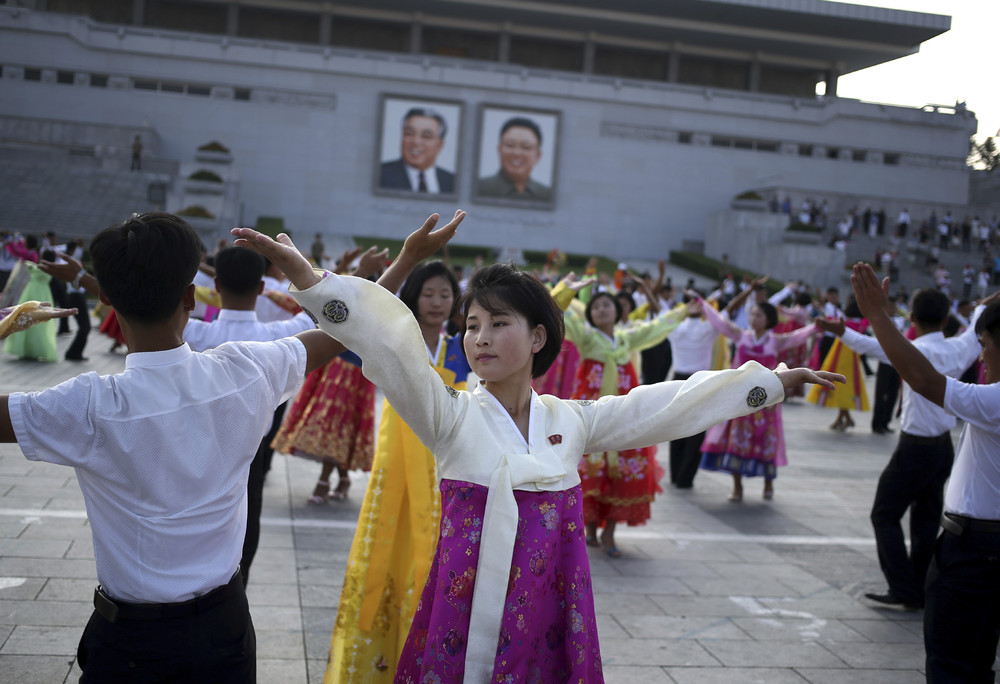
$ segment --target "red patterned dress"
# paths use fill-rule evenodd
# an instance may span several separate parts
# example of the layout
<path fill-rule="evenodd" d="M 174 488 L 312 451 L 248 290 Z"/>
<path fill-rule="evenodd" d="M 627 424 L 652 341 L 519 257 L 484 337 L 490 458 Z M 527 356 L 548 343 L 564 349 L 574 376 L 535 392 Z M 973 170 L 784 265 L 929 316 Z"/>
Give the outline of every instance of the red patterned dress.
<path fill-rule="evenodd" d="M 362 375 L 358 357 L 348 351 L 309 374 L 290 408 L 271 446 L 278 451 L 321 462 L 332 461 L 336 466 L 349 470 L 370 470 L 374 452 L 374 385 Z"/>
<path fill-rule="evenodd" d="M 595 400 L 606 395 L 624 395 L 639 384 L 636 372 L 630 360 L 630 354 L 659 344 L 686 316 L 686 308 L 682 305 L 653 320 L 619 328 L 612 338 L 587 324 L 583 317 L 572 311 L 566 314 L 566 338 L 578 347 L 581 358 L 571 399 Z M 658 484 L 663 472 L 656 459 L 657 447 L 650 447 L 584 455 L 579 466 L 583 495 L 584 523 L 602 525 L 609 520 L 625 522 L 630 525 L 644 524 L 650 518 L 650 504 L 662 489 Z"/>

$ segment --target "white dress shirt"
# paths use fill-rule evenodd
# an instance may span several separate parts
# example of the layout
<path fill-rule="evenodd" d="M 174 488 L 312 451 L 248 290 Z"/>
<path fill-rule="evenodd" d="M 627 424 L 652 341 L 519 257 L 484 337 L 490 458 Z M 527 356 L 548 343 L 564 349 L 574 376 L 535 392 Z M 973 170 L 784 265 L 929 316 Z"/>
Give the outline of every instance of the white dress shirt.
<path fill-rule="evenodd" d="M 271 341 L 291 336 L 316 327 L 306 313 L 300 313 L 291 319 L 282 321 L 260 322 L 255 311 L 222 309 L 214 322 L 208 322 L 190 319 L 184 330 L 183 339 L 195 351 L 204 351 L 231 341 Z"/>
<path fill-rule="evenodd" d="M 699 317 L 688 317 L 677 326 L 670 334 L 668 338 L 671 343 L 673 372 L 688 375 L 700 370 L 707 370 L 711 368 L 713 343 L 718 334 L 712 326 L 704 318 Z"/>
<path fill-rule="evenodd" d="M 271 425 L 275 408 L 294 394 L 303 381 L 306 365 L 306 349 L 295 337 L 272 343 L 234 343 L 206 353 L 195 353 L 185 344 L 167 351 L 128 354 L 123 372 L 105 377 L 88 372 L 42 392 L 11 394 L 8 402 L 12 426 L 26 459 L 75 467 L 91 524 L 98 580 L 111 597 L 130 602 L 172 603 L 187 600 L 228 583 L 240 561 L 247 520 L 246 488 L 250 463 L 261 439 Z"/>
<path fill-rule="evenodd" d="M 260 321 L 266 322 L 291 319 L 294 315 L 270 299 L 265 293 L 258 295 L 255 309 Z M 283 281 L 273 277 L 264 275 L 263 280 L 264 284 L 264 290 L 273 290 L 282 293 L 288 293 L 289 282 L 286 280 Z"/>
<path fill-rule="evenodd" d="M 486 681 L 493 670 L 519 516 L 514 491 L 564 491 L 580 485 L 577 467 L 583 454 L 637 448 L 699 433 L 714 424 L 781 401 L 785 393 L 776 375 L 754 361 L 734 370 L 700 372 L 687 381 L 638 386 L 624 396 L 604 396 L 596 401 L 569 401 L 532 392 L 527 441 L 500 402 L 480 384 L 471 391 L 458 391 L 446 386 L 426 360 L 426 347 L 413 313 L 394 295 L 365 279 L 331 275 L 304 292 L 290 291 L 303 307 L 316 315 L 320 328 L 360 354 L 364 375 L 383 391 L 388 401 L 435 457 L 438 478 L 475 483 L 489 488 L 472 602 L 464 681 Z"/>
<path fill-rule="evenodd" d="M 440 192 L 436 170 L 436 166 L 432 166 L 422 172 L 424 177 L 427 194 L 436 194 Z M 405 169 L 409 180 L 412 191 L 419 192 L 419 180 L 421 171 L 404 163 Z"/>
<path fill-rule="evenodd" d="M 1000 521 L 1000 383 L 985 385 L 966 384 L 949 377 L 947 382 L 943 408 L 966 421 L 959 442 L 955 460 L 945 494 L 945 511 L 980 519 Z"/>
<path fill-rule="evenodd" d="M 960 335 L 946 339 L 942 332 L 928 333 L 915 339 L 912 344 L 928 359 L 938 372 L 950 377 L 959 377 L 977 358 L 981 349 L 974 331 L 975 320 L 985 307 L 979 306 L 975 311 L 970 328 Z M 924 437 L 935 437 L 950 431 L 957 424 L 954 415 L 914 392 L 907 383 L 902 382 L 902 405 L 900 429 L 907 434 Z M 886 363 L 890 362 L 876 339 L 847 328 L 841 338 L 844 344 L 859 354 L 865 354 Z"/>

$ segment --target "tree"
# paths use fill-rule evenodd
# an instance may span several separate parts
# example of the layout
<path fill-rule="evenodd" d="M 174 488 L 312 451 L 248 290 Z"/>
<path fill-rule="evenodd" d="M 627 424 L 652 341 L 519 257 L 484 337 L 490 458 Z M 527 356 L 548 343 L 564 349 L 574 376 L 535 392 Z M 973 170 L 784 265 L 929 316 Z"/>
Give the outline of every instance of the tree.
<path fill-rule="evenodd" d="M 970 140 L 970 147 L 967 162 L 970 166 L 992 172 L 1000 166 L 1000 152 L 993 137 L 988 137 L 982 142 L 977 142 L 973 136 Z"/>

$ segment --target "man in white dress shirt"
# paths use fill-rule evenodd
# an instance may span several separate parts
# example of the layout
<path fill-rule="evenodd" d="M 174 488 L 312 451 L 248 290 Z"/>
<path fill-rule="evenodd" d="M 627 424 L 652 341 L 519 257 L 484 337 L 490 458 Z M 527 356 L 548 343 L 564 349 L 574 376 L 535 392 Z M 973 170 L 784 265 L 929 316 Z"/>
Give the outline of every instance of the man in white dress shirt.
<path fill-rule="evenodd" d="M 246 520 L 246 485 L 250 459 L 276 405 L 297 390 L 305 374 L 344 349 L 318 330 L 269 344 L 230 344 L 205 354 L 194 353 L 181 337 L 195 298 L 192 279 L 201 257 L 199 238 L 184 221 L 167 213 L 143 214 L 99 233 L 90 246 L 96 277 L 76 276 L 84 287 L 99 291 L 101 300 L 116 309 L 130 351 L 123 374 L 101 377 L 88 372 L 48 390 L 0 397 L 0 442 L 18 442 L 26 458 L 74 467 L 82 489 L 92 531 L 99 586 L 94 597 L 95 608 L 77 650 L 83 682 L 209 681 L 255 682 L 255 635 L 238 567 Z"/>
<path fill-rule="evenodd" d="M 942 511 L 944 485 L 951 471 L 954 454 L 950 430 L 956 426 L 955 417 L 913 391 L 905 381 L 902 390 L 902 409 L 900 435 L 895 451 L 880 477 L 871 514 L 880 564 L 889 589 L 885 594 L 869 593 L 865 597 L 881 604 L 896 605 L 915 610 L 924 606 L 924 584 Z M 947 296 L 935 290 L 921 290 L 914 298 L 910 319 L 917 335 L 914 346 L 931 363 L 938 373 L 957 378 L 976 360 L 980 347 L 973 330 L 953 338 L 945 338 L 942 330 L 948 319 L 950 308 Z M 860 354 L 865 354 L 885 362 L 891 362 L 877 341 L 842 325 L 818 321 L 817 325 L 840 335 L 843 344 Z M 901 520 L 906 510 L 910 511 L 910 554 L 906 549 Z"/>
<path fill-rule="evenodd" d="M 966 422 L 959 441 L 956 459 L 945 497 L 945 511 L 940 523 L 944 530 L 936 542 L 934 557 L 927 579 L 924 624 L 927 681 L 932 683 L 949 682 L 994 682 L 993 668 L 1000 635 L 1000 303 L 991 302 L 975 323 L 975 332 L 982 347 L 981 356 L 987 368 L 986 385 L 970 385 L 939 373 L 931 362 L 901 335 L 884 312 L 885 293 L 870 266 L 858 264 L 852 279 L 858 301 L 887 356 L 913 391 Z"/>
<path fill-rule="evenodd" d="M 718 334 L 712 326 L 702 317 L 701 306 L 709 306 L 700 299 L 692 301 L 688 294 L 684 300 L 688 305 L 688 317 L 673 330 L 669 337 L 672 346 L 673 380 L 685 380 L 698 371 L 711 369 L 713 344 Z M 700 448 L 705 436 L 703 431 L 692 436 L 670 441 L 670 471 L 671 483 L 678 489 L 691 489 L 699 466 L 701 457 Z"/>

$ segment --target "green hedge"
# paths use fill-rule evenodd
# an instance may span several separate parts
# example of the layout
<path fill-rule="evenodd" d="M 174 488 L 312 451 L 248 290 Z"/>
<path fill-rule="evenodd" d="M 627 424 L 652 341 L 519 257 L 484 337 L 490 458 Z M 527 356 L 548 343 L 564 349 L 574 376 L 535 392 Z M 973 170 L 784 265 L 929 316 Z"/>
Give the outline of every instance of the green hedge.
<path fill-rule="evenodd" d="M 201 181 L 219 183 L 223 183 L 223 178 L 213 171 L 203 169 L 195 172 L 189 175 L 188 180 L 197 181 Z"/>
<path fill-rule="evenodd" d="M 214 219 L 217 217 L 201 205 L 192 205 L 175 212 L 176 216 Z"/>
<path fill-rule="evenodd" d="M 228 154 L 230 153 L 230 149 L 216 141 L 213 141 L 197 147 L 197 151 L 218 152 Z"/>

